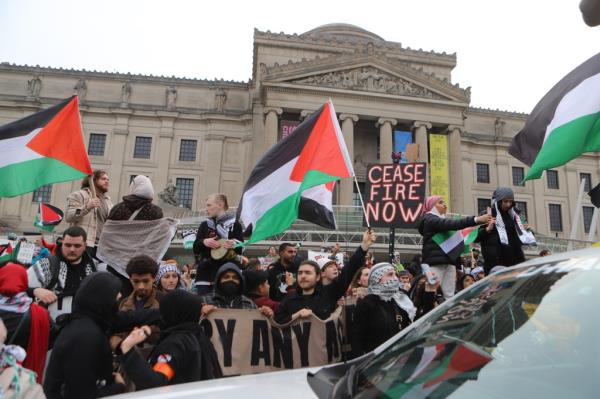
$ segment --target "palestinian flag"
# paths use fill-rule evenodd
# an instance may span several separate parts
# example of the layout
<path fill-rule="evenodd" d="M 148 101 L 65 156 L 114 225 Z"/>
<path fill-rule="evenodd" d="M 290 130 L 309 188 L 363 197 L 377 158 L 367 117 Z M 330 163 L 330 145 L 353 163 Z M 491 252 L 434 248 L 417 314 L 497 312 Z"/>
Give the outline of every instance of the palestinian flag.
<path fill-rule="evenodd" d="M 52 231 L 62 220 L 64 215 L 61 209 L 51 205 L 43 203 L 40 203 L 38 212 L 35 219 L 34 226 L 47 231 Z"/>
<path fill-rule="evenodd" d="M 251 236 L 245 244 L 251 243 L 265 239 L 288 229 L 297 218 L 331 229 L 336 228 L 332 205 L 332 193 L 335 180 L 354 176 L 353 168 L 332 103 L 329 101 L 297 127 L 292 134 L 282 140 L 267 152 L 252 171 L 245 186 L 237 213 L 237 219 Z"/>
<path fill-rule="evenodd" d="M 0 183 L 0 197 L 12 197 L 33 191 L 42 186 L 54 183 L 74 180 L 93 174 L 87 154 L 83 139 L 77 97 L 74 96 L 42 111 L 6 125 L 0 127 Z"/>
<path fill-rule="evenodd" d="M 17 261 L 17 257 L 20 245 L 21 244 L 17 242 L 16 247 L 13 248 L 11 244 L 1 245 L 0 246 L 0 265 L 2 265 L 9 262 L 15 262 Z"/>
<path fill-rule="evenodd" d="M 474 242 L 478 234 L 478 226 L 473 226 L 457 231 L 448 231 L 436 233 L 432 238 L 435 243 L 446 253 L 451 260 L 456 261 L 465 250 L 464 248 Z"/>
<path fill-rule="evenodd" d="M 573 70 L 553 87 L 536 106 L 530 115 L 524 127 L 513 139 L 509 148 L 510 154 L 531 168 L 524 180 L 540 178 L 544 170 L 562 165 L 584 153 L 600 150 L 600 55 L 599 53 Z"/>

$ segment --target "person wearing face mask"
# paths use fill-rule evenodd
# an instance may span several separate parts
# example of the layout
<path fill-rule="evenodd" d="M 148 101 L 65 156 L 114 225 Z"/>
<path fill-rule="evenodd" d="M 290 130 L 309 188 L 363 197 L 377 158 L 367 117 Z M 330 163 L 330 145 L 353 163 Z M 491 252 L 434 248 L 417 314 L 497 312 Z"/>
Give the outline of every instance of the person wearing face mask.
<path fill-rule="evenodd" d="M 371 268 L 368 280 L 368 286 L 369 294 L 357 303 L 354 313 L 353 326 L 350 339 L 353 353 L 358 356 L 371 351 L 410 324 L 415 317 L 416 309 L 404 290 L 400 289 L 400 281 L 396 275 L 396 269 L 389 263 L 378 263 Z"/>
<path fill-rule="evenodd" d="M 202 308 L 202 314 L 207 315 L 218 308 L 231 309 L 258 309 L 267 317 L 273 317 L 273 310 L 266 306 L 261 306 L 259 309 L 253 300 L 243 295 L 245 288 L 245 279 L 239 267 L 232 262 L 228 262 L 221 266 L 217 272 L 214 284 L 215 288 L 214 292 L 207 295 L 201 296 Z"/>

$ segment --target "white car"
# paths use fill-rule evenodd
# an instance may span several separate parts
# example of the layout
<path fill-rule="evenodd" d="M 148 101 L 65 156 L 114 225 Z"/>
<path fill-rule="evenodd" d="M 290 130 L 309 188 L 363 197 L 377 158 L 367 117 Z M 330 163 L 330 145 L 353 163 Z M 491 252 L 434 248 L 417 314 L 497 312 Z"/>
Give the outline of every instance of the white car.
<path fill-rule="evenodd" d="M 480 281 L 443 304 L 368 354 L 350 362 L 319 368 L 268 373 L 172 386 L 123 395 L 118 398 L 221 398 L 341 398 L 502 398 L 594 398 L 600 396 L 600 316 L 597 309 L 600 304 L 600 249 L 593 248 L 535 259 L 499 272 Z"/>

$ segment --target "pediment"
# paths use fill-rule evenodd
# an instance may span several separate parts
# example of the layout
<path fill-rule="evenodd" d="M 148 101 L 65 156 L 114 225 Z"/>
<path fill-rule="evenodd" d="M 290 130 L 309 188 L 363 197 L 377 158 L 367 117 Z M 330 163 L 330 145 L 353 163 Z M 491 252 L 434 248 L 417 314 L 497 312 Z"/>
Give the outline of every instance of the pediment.
<path fill-rule="evenodd" d="M 437 77 L 414 68 L 407 64 L 383 56 L 370 54 L 333 55 L 326 58 L 319 58 L 269 67 L 261 65 L 261 81 L 266 83 L 329 88 L 348 91 L 378 93 L 404 97 L 414 97 L 437 100 L 466 103 L 470 102 L 470 90 L 461 88 Z"/>

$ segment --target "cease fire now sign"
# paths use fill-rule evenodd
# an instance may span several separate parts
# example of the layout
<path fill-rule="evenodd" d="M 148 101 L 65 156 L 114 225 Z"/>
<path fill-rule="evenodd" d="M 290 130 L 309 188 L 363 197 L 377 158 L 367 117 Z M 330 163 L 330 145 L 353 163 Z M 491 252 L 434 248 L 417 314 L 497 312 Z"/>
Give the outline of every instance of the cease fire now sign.
<path fill-rule="evenodd" d="M 426 163 L 401 163 L 397 164 L 374 164 L 368 166 L 364 197 L 367 218 L 371 227 L 416 228 L 424 206 L 426 183 Z"/>

